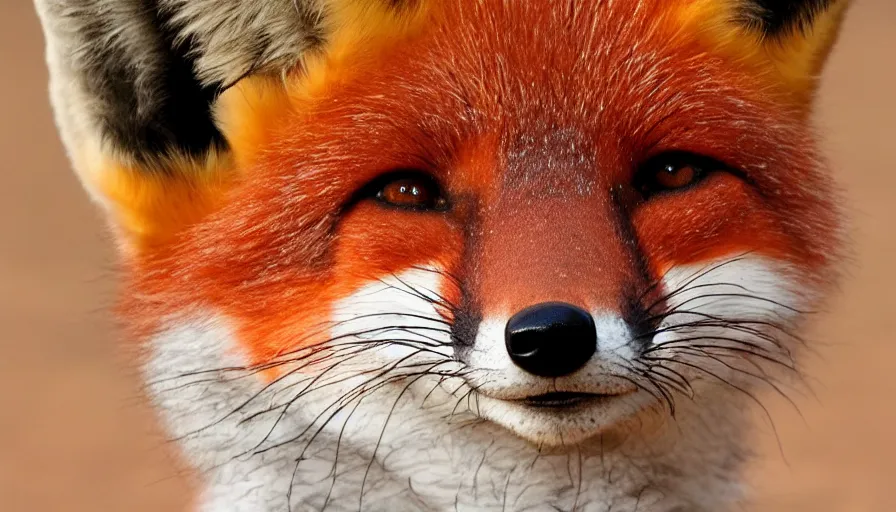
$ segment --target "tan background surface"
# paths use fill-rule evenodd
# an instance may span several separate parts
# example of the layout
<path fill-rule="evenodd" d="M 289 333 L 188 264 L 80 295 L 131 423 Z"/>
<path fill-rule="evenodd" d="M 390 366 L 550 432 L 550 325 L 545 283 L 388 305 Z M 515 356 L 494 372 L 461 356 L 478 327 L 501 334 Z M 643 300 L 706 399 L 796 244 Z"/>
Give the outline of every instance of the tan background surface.
<path fill-rule="evenodd" d="M 0 511 L 178 511 L 184 508 L 190 493 L 160 442 L 150 413 L 135 403 L 136 382 L 117 368 L 112 320 L 105 311 L 114 299 L 114 256 L 98 215 L 86 199 L 68 166 L 55 132 L 47 99 L 42 34 L 29 0 L 0 0 L 0 311 Z M 842 295 L 831 307 L 836 312 L 818 323 L 815 335 L 819 356 L 809 369 L 818 397 L 799 400 L 805 421 L 778 399 L 771 406 L 787 463 L 770 434 L 757 444 L 765 455 L 754 471 L 762 511 L 896 511 L 896 337 L 891 333 L 896 316 L 896 276 L 892 265 L 896 244 L 896 0 L 857 0 L 826 74 L 820 102 L 819 126 L 828 140 L 829 153 L 848 192 L 857 257 Z"/>

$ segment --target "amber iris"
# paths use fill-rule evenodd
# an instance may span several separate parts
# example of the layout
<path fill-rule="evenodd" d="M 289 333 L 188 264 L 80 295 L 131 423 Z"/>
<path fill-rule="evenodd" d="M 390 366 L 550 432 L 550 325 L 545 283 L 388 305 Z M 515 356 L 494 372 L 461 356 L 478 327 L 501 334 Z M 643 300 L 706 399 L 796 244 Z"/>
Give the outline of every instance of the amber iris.
<path fill-rule="evenodd" d="M 431 180 L 422 178 L 406 177 L 391 181 L 384 185 L 377 194 L 377 198 L 382 202 L 392 206 L 417 209 L 439 209 L 444 207 L 446 202 L 439 189 L 438 185 Z"/>
<path fill-rule="evenodd" d="M 682 188 L 690 185 L 696 181 L 700 174 L 696 168 L 691 165 L 684 165 L 668 164 L 657 170 L 653 178 L 656 189 L 665 190 L 672 190 Z"/>
<path fill-rule="evenodd" d="M 711 158 L 695 154 L 680 152 L 671 152 L 657 156 L 640 167 L 634 177 L 634 186 L 647 198 L 666 192 L 674 192 L 696 185 L 712 173 L 720 171 L 729 171 L 729 167 Z"/>

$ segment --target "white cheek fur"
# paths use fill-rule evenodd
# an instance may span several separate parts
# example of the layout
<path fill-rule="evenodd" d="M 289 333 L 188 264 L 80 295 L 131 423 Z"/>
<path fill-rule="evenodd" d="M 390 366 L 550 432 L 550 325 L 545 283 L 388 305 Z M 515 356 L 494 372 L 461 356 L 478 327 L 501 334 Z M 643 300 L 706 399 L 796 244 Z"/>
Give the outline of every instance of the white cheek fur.
<path fill-rule="evenodd" d="M 799 309 L 812 300 L 812 292 L 804 287 L 801 297 L 797 290 L 798 285 L 792 278 L 795 272 L 784 264 L 771 259 L 753 256 L 745 256 L 716 262 L 674 267 L 663 278 L 664 289 L 673 294 L 668 301 L 671 308 L 728 318 L 740 318 L 757 321 L 773 320 L 792 317 Z"/>
<path fill-rule="evenodd" d="M 679 339 L 707 336 L 709 341 L 724 345 L 723 337 L 743 338 L 745 342 L 764 346 L 769 349 L 788 348 L 770 344 L 764 337 L 751 335 L 747 329 L 755 329 L 767 333 L 776 339 L 782 338 L 782 332 L 773 326 L 786 327 L 801 317 L 801 310 L 813 302 L 813 293 L 807 287 L 798 292 L 799 285 L 794 278 L 794 270 L 775 260 L 754 256 L 744 256 L 709 263 L 672 268 L 664 277 L 663 284 L 667 297 L 667 313 L 660 325 L 661 332 L 651 340 L 655 346 Z M 734 322 L 743 328 L 733 331 L 725 325 Z M 691 323 L 695 327 L 684 327 Z"/>
<path fill-rule="evenodd" d="M 383 342 L 382 347 L 376 351 L 379 357 L 395 360 L 405 357 L 422 348 L 439 352 L 446 357 L 451 357 L 449 329 L 437 306 L 444 278 L 437 267 L 429 266 L 418 269 L 411 269 L 394 276 L 385 276 L 380 280 L 369 283 L 347 297 L 336 302 L 333 307 L 333 326 L 330 331 L 332 338 L 362 340 L 372 342 Z"/>

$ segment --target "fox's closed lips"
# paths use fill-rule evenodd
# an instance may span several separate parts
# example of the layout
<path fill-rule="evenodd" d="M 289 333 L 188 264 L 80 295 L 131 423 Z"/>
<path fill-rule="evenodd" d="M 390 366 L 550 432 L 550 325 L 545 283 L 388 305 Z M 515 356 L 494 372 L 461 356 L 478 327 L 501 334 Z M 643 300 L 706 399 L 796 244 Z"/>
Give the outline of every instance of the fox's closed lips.
<path fill-rule="evenodd" d="M 544 404 L 549 407 L 555 402 L 561 407 L 565 401 L 577 401 L 603 399 L 607 400 L 635 393 L 640 390 L 635 385 L 612 378 L 591 377 L 587 378 L 577 378 L 574 382 L 570 382 L 565 379 L 558 379 L 554 380 L 542 379 L 538 382 L 515 383 L 510 385 L 503 385 L 485 380 L 480 382 L 474 381 L 469 383 L 479 394 L 492 399 L 524 405 L 539 405 Z"/>
<path fill-rule="evenodd" d="M 543 394 L 530 396 L 518 401 L 534 407 L 555 408 L 573 407 L 588 402 L 613 399 L 628 393 L 611 394 L 571 392 L 552 392 Z"/>

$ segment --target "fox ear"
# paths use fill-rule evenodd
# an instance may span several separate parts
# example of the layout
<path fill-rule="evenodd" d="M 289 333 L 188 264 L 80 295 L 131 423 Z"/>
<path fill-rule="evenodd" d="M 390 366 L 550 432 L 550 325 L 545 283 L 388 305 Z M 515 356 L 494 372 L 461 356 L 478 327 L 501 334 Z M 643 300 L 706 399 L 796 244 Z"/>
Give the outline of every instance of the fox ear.
<path fill-rule="evenodd" d="M 687 2 L 681 13 L 690 30 L 706 35 L 717 48 L 753 64 L 783 85 L 799 103 L 808 104 L 817 85 L 817 78 L 837 37 L 841 23 L 850 0 L 695 0 Z"/>
<path fill-rule="evenodd" d="M 747 0 L 742 7 L 746 21 L 765 33 L 772 36 L 796 30 L 808 30 L 817 22 L 819 17 L 838 3 L 846 3 L 835 0 Z"/>
<path fill-rule="evenodd" d="M 46 37 L 51 96 L 64 145 L 84 186 L 104 207 L 126 246 L 159 242 L 210 210 L 233 178 L 233 168 L 229 142 L 213 114 L 220 93 L 247 75 L 278 75 L 298 65 L 305 52 L 321 44 L 322 0 L 35 0 Z"/>

